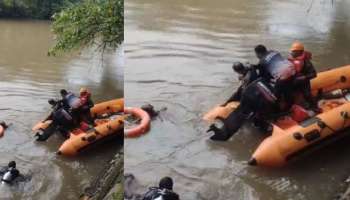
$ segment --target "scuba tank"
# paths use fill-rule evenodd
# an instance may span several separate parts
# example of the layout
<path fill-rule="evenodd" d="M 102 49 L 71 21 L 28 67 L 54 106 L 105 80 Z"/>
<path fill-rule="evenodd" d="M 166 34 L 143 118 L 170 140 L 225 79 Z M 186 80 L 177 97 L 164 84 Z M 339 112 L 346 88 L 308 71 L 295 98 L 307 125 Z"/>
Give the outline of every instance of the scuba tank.
<path fill-rule="evenodd" d="M 16 172 L 15 174 L 16 169 L 12 168 L 9 168 L 7 172 L 5 172 L 1 180 L 2 183 L 5 183 L 10 184 L 16 177 Z"/>
<path fill-rule="evenodd" d="M 350 92 L 350 89 L 339 89 L 335 90 L 328 92 L 324 94 L 322 94 L 322 97 L 325 99 L 331 99 L 344 97 L 346 94 Z"/>

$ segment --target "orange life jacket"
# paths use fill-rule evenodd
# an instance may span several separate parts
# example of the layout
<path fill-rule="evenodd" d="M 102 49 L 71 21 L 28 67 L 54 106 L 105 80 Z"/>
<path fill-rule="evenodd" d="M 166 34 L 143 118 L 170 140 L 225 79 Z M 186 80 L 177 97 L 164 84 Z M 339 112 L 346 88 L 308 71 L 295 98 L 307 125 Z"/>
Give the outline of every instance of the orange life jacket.
<path fill-rule="evenodd" d="M 297 74 L 301 72 L 304 66 L 305 62 L 305 61 L 313 59 L 312 58 L 312 54 L 310 52 L 306 51 L 304 51 L 303 54 L 295 58 L 290 55 L 288 58 L 289 61 L 292 62 L 295 68 L 295 70 Z"/>

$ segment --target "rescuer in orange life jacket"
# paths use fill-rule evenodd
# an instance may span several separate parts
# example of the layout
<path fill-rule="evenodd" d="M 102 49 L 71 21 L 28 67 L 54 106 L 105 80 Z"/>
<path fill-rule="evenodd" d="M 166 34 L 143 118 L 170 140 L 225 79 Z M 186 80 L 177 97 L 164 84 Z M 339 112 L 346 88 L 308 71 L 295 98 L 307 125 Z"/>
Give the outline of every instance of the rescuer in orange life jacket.
<path fill-rule="evenodd" d="M 290 50 L 290 56 L 289 54 L 288 60 L 292 62 L 294 64 L 296 73 L 293 83 L 294 89 L 294 91 L 299 92 L 303 95 L 303 97 L 308 103 L 310 108 L 314 110 L 314 111 L 318 111 L 317 103 L 316 99 L 313 98 L 311 92 L 311 87 L 310 80 L 316 77 L 317 75 L 316 71 L 311 61 L 313 55 L 309 52 L 304 50 L 304 46 L 302 43 L 298 42 L 294 42 L 291 47 Z"/>
<path fill-rule="evenodd" d="M 94 120 L 91 115 L 90 110 L 94 105 L 94 104 L 91 98 L 91 94 L 88 90 L 87 88 L 81 88 L 80 91 L 80 97 L 79 95 L 80 101 L 80 106 L 79 111 L 80 117 L 80 121 L 84 121 L 91 125 L 94 125 Z"/>

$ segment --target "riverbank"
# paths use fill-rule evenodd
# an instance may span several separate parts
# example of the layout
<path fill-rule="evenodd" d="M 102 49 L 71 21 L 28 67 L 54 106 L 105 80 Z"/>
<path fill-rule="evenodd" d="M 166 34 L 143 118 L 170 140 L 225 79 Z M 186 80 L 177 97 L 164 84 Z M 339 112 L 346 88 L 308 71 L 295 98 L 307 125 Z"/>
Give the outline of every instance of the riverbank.
<path fill-rule="evenodd" d="M 123 171 L 124 163 L 124 155 L 123 148 L 122 148 L 107 165 L 105 169 L 101 171 L 100 175 L 96 176 L 95 178 L 91 183 L 89 187 L 85 189 L 80 199 L 83 200 L 98 200 L 102 199 L 107 200 L 123 200 L 123 185 L 122 185 L 124 170 Z"/>
<path fill-rule="evenodd" d="M 350 177 L 349 177 L 342 183 L 341 183 L 340 187 L 342 188 L 342 192 L 338 194 L 335 198 L 335 200 L 350 200 Z"/>

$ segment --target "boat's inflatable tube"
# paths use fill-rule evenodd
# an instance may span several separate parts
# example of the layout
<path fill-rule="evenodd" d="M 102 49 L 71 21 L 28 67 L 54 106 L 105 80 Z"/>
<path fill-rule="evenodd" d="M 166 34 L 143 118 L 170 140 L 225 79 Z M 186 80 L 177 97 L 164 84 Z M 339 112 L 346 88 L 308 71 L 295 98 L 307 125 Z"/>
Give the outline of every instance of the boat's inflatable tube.
<path fill-rule="evenodd" d="M 124 108 L 124 99 L 122 98 L 118 99 L 116 99 L 100 103 L 96 104 L 95 104 L 93 108 L 91 108 L 91 115 L 94 117 L 92 118 L 97 118 L 104 115 L 109 115 L 114 114 L 120 112 L 122 112 Z"/>
<path fill-rule="evenodd" d="M 76 131 L 70 133 L 70 137 L 61 145 L 59 149 L 58 154 L 62 154 L 68 156 L 74 156 L 92 144 L 104 138 L 106 138 L 113 135 L 118 133 L 118 130 L 122 130 L 123 128 L 124 118 L 123 116 L 119 116 L 112 120 L 108 120 L 95 127 L 95 128 L 86 132 L 81 132 L 83 131 L 75 130 Z"/>
<path fill-rule="evenodd" d="M 124 111 L 126 114 L 130 114 L 136 116 L 136 117 L 141 119 L 141 120 L 140 124 L 135 127 L 128 129 L 124 129 L 124 137 L 128 138 L 137 137 L 138 137 L 147 132 L 150 128 L 150 122 L 151 120 L 149 114 L 145 111 L 140 108 L 130 107 L 126 108 L 125 107 Z"/>
<path fill-rule="evenodd" d="M 47 121 L 42 121 L 37 123 L 32 129 L 32 131 L 44 130 L 45 129 L 52 123 L 52 120 L 45 120 Z"/>
<path fill-rule="evenodd" d="M 86 131 L 86 132 L 79 129 L 75 129 L 70 133 L 70 137 L 61 145 L 57 153 L 61 155 L 73 156 L 77 154 L 94 143 L 99 141 L 110 136 L 116 135 L 123 129 L 124 125 L 124 116 L 113 115 L 119 112 L 122 112 L 124 107 L 124 99 L 116 99 L 113 100 L 97 104 L 91 109 L 91 113 L 96 120 L 95 120 L 96 126 L 91 130 Z M 104 119 L 96 119 L 97 118 L 106 118 Z"/>
<path fill-rule="evenodd" d="M 321 142 L 344 135 L 345 133 L 341 131 L 350 126 L 350 101 L 342 105 L 308 119 L 300 123 L 286 129 L 283 129 L 276 125 L 274 125 L 272 135 L 266 138 L 259 146 L 253 154 L 249 163 L 252 165 L 256 165 L 272 167 L 279 167 L 284 166 L 288 162 L 309 148 L 321 145 Z"/>
<path fill-rule="evenodd" d="M 240 102 L 231 102 L 224 106 L 217 106 L 212 109 L 204 115 L 202 119 L 207 122 L 210 123 L 212 123 L 216 120 L 214 119 L 220 118 L 224 119 L 234 110 L 238 107 L 239 103 Z"/>

